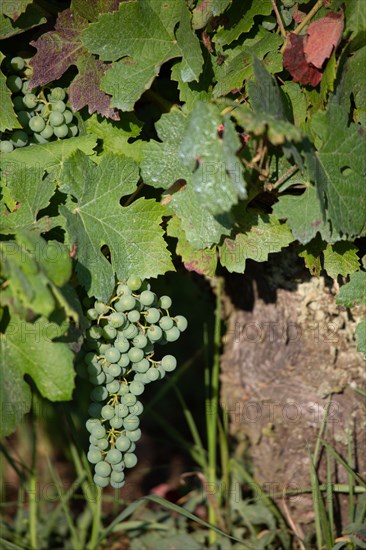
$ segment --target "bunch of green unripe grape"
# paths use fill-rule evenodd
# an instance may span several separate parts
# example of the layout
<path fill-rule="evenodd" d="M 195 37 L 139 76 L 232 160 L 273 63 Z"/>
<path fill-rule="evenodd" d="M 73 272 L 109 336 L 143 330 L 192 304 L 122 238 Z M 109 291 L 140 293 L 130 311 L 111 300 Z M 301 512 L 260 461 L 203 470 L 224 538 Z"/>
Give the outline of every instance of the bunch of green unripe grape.
<path fill-rule="evenodd" d="M 154 351 L 156 344 L 164 344 L 176 341 L 187 326 L 187 319 L 181 315 L 171 316 L 169 311 L 172 304 L 170 297 L 164 296 L 158 297 L 150 288 L 149 284 L 136 277 L 130 277 L 126 283 L 119 283 L 111 300 L 107 303 L 96 300 L 86 313 L 92 325 L 87 329 L 86 347 L 88 351 L 84 359 L 84 367 L 87 371 L 89 380 L 94 386 L 91 392 L 91 403 L 88 410 L 90 416 L 85 425 L 90 434 L 88 457 L 89 462 L 95 466 L 94 483 L 101 487 L 122 488 L 125 482 L 125 469 L 134 467 L 138 460 L 135 453 L 136 443 L 141 438 L 140 422 L 139 418 L 144 408 L 140 399 L 147 385 L 164 377 L 176 368 L 177 362 L 173 355 L 166 355 L 157 360 Z"/>
<path fill-rule="evenodd" d="M 78 132 L 77 122 L 73 113 L 67 105 L 67 95 L 64 89 L 58 86 L 53 88 L 30 89 L 28 84 L 32 71 L 23 57 L 18 56 L 4 59 L 2 70 L 7 74 L 6 85 L 12 93 L 13 106 L 22 129 L 16 129 L 0 133 L 0 153 L 8 153 L 17 148 L 35 144 L 44 144 L 50 141 L 76 136 Z"/>

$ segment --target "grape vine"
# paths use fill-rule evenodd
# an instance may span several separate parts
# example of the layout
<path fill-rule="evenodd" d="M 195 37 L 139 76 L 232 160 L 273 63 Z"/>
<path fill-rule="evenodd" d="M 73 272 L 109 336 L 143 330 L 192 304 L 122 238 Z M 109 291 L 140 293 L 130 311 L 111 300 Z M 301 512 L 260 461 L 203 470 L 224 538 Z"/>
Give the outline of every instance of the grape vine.
<path fill-rule="evenodd" d="M 95 299 L 93 305 L 87 311 L 87 316 L 92 325 L 88 328 L 85 346 L 87 350 L 84 363 L 90 381 L 94 386 L 90 395 L 92 401 L 88 411 L 90 416 L 85 425 L 90 434 L 89 441 L 88 461 L 95 465 L 94 483 L 101 487 L 106 487 L 110 483 L 113 488 L 123 487 L 125 478 L 124 469 L 134 467 L 138 460 L 135 453 L 136 443 L 141 437 L 139 416 L 143 413 L 143 403 L 137 398 L 142 395 L 147 384 L 164 378 L 166 374 L 176 368 L 177 362 L 174 356 L 168 354 L 159 359 L 155 358 L 155 344 L 163 345 L 177 340 L 182 332 L 187 329 L 187 319 L 181 315 L 171 316 L 169 312 L 172 302 L 169 296 L 158 297 L 150 288 L 150 284 L 135 276 L 131 276 L 126 283 L 119 283 L 114 295 L 107 304 Z"/>

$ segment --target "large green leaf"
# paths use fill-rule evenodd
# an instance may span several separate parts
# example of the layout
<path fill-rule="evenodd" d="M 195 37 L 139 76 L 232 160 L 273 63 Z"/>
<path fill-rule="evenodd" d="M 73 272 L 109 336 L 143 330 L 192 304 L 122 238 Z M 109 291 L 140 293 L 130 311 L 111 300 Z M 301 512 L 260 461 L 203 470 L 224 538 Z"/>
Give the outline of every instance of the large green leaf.
<path fill-rule="evenodd" d="M 154 277 L 168 270 L 174 269 L 163 238 L 163 231 L 160 225 L 164 211 L 163 207 L 153 200 L 139 199 L 127 207 L 121 207 L 120 201 L 123 196 L 129 195 L 135 190 L 139 177 L 138 167 L 131 158 L 106 153 L 103 157 L 99 165 L 95 165 L 86 155 L 78 151 L 72 155 L 64 167 L 61 177 L 63 185 L 62 190 L 73 196 L 77 202 L 69 201 L 67 205 L 61 208 L 61 213 L 66 219 L 70 243 L 76 246 L 77 270 L 80 281 L 90 294 L 106 300 L 111 296 L 115 282 L 115 273 L 120 281 L 137 272 L 141 278 Z M 103 246 L 107 246 L 110 254 L 110 262 L 101 251 Z"/>
<path fill-rule="evenodd" d="M 181 221 L 182 227 L 190 244 L 195 248 L 202 249 L 219 242 L 222 235 L 228 235 L 230 231 L 230 221 L 226 215 L 216 219 L 207 209 L 203 207 L 192 185 L 192 173 L 188 166 L 184 165 L 180 153 L 182 139 L 188 131 L 189 118 L 178 110 L 172 110 L 169 114 L 163 115 L 156 125 L 156 129 L 161 143 L 152 140 L 145 145 L 143 149 L 144 160 L 141 166 L 142 175 L 144 182 L 154 187 L 167 189 L 168 193 L 164 200 Z M 168 190 L 178 180 L 186 185 L 177 189 Z"/>
<path fill-rule="evenodd" d="M 196 105 L 190 116 L 186 132 L 180 148 L 180 157 L 182 161 L 192 172 L 192 185 L 203 207 L 208 209 L 214 215 L 221 214 L 229 211 L 232 206 L 247 196 L 245 182 L 243 178 L 243 165 L 235 153 L 240 149 L 241 145 L 233 123 L 228 116 L 223 118 L 220 111 L 215 105 L 201 102 Z M 222 136 L 218 132 L 222 126 Z"/>
<path fill-rule="evenodd" d="M 161 0 L 146 0 L 142 2 L 121 2 L 118 12 L 103 15 L 83 33 L 83 42 L 91 52 L 99 55 L 101 60 L 115 62 L 102 79 L 102 89 L 111 95 L 113 106 L 126 111 L 132 110 L 135 103 L 145 90 L 149 88 L 164 62 L 177 57 L 182 57 L 181 74 L 182 80 L 186 82 L 197 80 L 201 72 L 203 61 L 198 39 L 191 29 L 188 8 L 183 0 L 168 2 Z M 174 29 L 179 22 L 178 30 Z"/>
<path fill-rule="evenodd" d="M 313 115 L 312 128 L 317 137 L 318 151 L 313 155 L 309 155 L 308 161 L 310 176 L 320 190 L 320 199 L 324 193 L 329 218 L 335 231 L 342 233 L 350 237 L 362 234 L 366 227 L 366 196 L 365 191 L 366 163 L 365 148 L 366 144 L 365 133 L 362 128 L 354 124 L 348 125 L 348 113 L 346 109 L 336 105 L 331 105 L 326 113 L 320 112 Z"/>
<path fill-rule="evenodd" d="M 28 412 L 30 407 L 30 390 L 28 384 L 23 380 L 26 373 L 31 376 L 42 396 L 54 401 L 71 400 L 74 382 L 73 354 L 66 343 L 52 341 L 56 337 L 62 336 L 62 332 L 57 324 L 53 323 L 42 317 L 33 323 L 28 323 L 13 315 L 4 333 L 0 335 L 0 348 L 1 362 L 0 408 L 2 415 L 0 435 L 4 436 L 10 434 L 15 428 L 24 413 Z"/>

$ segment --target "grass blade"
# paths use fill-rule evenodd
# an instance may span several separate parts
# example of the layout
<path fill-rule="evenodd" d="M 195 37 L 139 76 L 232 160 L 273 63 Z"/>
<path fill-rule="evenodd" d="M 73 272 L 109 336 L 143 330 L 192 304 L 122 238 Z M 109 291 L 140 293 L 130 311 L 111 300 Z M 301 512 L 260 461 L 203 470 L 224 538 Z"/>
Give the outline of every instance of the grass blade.
<path fill-rule="evenodd" d="M 323 444 L 329 451 L 337 461 L 340 465 L 341 464 L 352 477 L 354 481 L 355 481 L 364 488 L 366 488 L 366 481 L 361 478 L 334 449 L 325 441 L 323 441 Z"/>

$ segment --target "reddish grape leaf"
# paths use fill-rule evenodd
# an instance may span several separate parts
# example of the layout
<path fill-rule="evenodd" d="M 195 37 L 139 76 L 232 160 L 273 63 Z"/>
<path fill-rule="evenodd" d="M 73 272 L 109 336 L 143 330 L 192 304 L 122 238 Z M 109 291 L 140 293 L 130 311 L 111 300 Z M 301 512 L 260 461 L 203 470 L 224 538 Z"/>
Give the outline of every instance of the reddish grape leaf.
<path fill-rule="evenodd" d="M 284 53 L 283 62 L 283 67 L 292 75 L 294 82 L 299 82 L 304 85 L 310 84 L 314 87 L 318 85 L 322 77 L 322 71 L 313 66 L 307 62 L 304 51 L 304 47 L 306 39 L 305 35 L 300 36 L 293 33 L 290 33 L 287 46 Z"/>
<path fill-rule="evenodd" d="M 96 112 L 110 119 L 119 120 L 120 118 L 117 110 L 111 107 L 111 97 L 100 89 L 100 85 L 101 79 L 105 72 L 110 66 L 110 64 L 104 63 L 90 54 L 86 54 L 79 58 L 77 65 L 79 72 L 71 84 L 69 90 L 69 97 L 71 106 L 74 111 L 78 111 L 87 105 L 90 114 Z"/>
<path fill-rule="evenodd" d="M 307 62 L 317 68 L 321 69 L 326 59 L 330 58 L 333 50 L 337 47 L 342 36 L 344 25 L 344 19 L 343 12 L 336 13 L 330 12 L 325 16 L 311 23 L 307 30 L 307 38 L 304 45 L 304 52 Z"/>
<path fill-rule="evenodd" d="M 112 12 L 118 10 L 119 4 L 124 0 L 72 0 L 71 5 L 71 9 L 79 15 L 89 21 L 97 21 L 99 14 L 107 12 Z"/>
<path fill-rule="evenodd" d="M 111 97 L 104 92 L 100 90 L 100 81 L 109 66 L 98 60 L 86 50 L 81 41 L 81 34 L 88 26 L 88 21 L 72 11 L 70 8 L 60 13 L 55 24 L 55 30 L 44 34 L 30 44 L 38 50 L 30 62 L 34 74 L 30 80 L 30 87 L 42 86 L 60 78 L 70 66 L 75 65 L 78 69 L 79 73 L 70 88 L 70 102 L 73 110 L 78 110 L 87 105 L 90 114 L 96 112 L 110 118 L 119 120 L 118 112 L 110 106 Z"/>

